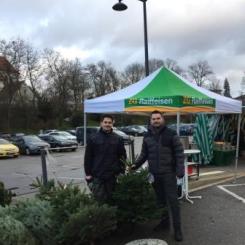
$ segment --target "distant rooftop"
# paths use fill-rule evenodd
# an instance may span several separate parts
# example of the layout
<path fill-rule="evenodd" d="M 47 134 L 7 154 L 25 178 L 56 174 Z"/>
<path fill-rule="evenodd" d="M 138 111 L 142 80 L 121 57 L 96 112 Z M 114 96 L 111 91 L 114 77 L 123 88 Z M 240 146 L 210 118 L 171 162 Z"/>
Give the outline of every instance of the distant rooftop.
<path fill-rule="evenodd" d="M 18 72 L 10 63 L 4 56 L 0 56 L 0 71 L 3 71 L 13 73 L 18 73 Z"/>

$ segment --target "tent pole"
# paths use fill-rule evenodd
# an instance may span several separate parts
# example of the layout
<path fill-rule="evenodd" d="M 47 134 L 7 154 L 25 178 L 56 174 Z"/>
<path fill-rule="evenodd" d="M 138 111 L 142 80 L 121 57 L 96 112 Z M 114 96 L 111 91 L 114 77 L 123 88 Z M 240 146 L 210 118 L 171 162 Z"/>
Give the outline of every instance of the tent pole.
<path fill-rule="evenodd" d="M 84 145 L 85 147 L 87 142 L 86 141 L 86 132 L 87 120 L 87 116 L 85 110 L 84 112 Z"/>
<path fill-rule="evenodd" d="M 237 169 L 238 165 L 239 151 L 240 134 L 241 118 L 241 112 L 238 117 L 237 133 L 236 151 L 235 162 L 234 180 L 235 183 L 237 179 Z"/>
<path fill-rule="evenodd" d="M 177 112 L 177 134 L 180 135 L 180 112 Z"/>

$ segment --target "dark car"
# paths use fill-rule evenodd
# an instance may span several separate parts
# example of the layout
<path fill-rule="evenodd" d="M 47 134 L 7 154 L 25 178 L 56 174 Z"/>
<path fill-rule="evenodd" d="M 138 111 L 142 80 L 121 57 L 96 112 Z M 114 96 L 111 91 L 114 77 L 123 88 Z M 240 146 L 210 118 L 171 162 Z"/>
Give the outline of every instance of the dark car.
<path fill-rule="evenodd" d="M 20 152 L 20 153 L 28 155 L 33 154 L 40 154 L 40 150 L 46 148 L 50 148 L 50 145 L 46 142 L 42 140 L 38 137 L 35 135 L 26 135 L 22 136 L 19 136 L 14 138 L 12 142 L 19 148 Z"/>
<path fill-rule="evenodd" d="M 80 126 L 82 127 L 77 127 L 76 130 L 76 135 L 78 143 L 82 144 L 83 146 L 84 142 L 84 127 Z M 87 139 L 91 137 L 92 134 L 96 133 L 99 129 L 99 127 L 92 127 L 88 126 L 90 127 L 86 127 L 86 137 Z"/>
<path fill-rule="evenodd" d="M 147 131 L 147 130 L 144 126 L 140 125 L 128 125 L 130 126 L 121 127 L 120 130 L 129 135 L 138 136 L 143 136 Z"/>
<path fill-rule="evenodd" d="M 44 135 L 39 135 L 40 138 L 50 144 L 51 148 L 58 148 L 56 149 L 57 151 L 61 150 L 72 149 L 70 150 L 75 151 L 78 147 L 78 143 L 74 140 L 67 139 L 66 137 L 58 135 L 52 135 L 46 134 Z"/>
<path fill-rule="evenodd" d="M 115 133 L 122 138 L 123 138 L 124 144 L 128 144 L 132 142 L 134 139 L 135 138 L 126 134 L 122 131 L 116 128 L 113 128 L 113 132 Z"/>
<path fill-rule="evenodd" d="M 42 134 L 47 134 L 52 132 L 56 132 L 58 130 L 56 129 L 45 129 L 47 130 L 42 130 Z"/>
<path fill-rule="evenodd" d="M 182 136 L 192 136 L 196 125 L 195 123 L 181 123 L 179 127 L 179 135 Z M 176 131 L 177 131 L 177 124 L 172 124 L 168 125 L 168 127 Z"/>
<path fill-rule="evenodd" d="M 0 138 L 7 140 L 11 140 L 11 134 L 7 133 L 0 133 Z"/>
<path fill-rule="evenodd" d="M 69 133 L 72 135 L 76 136 L 76 130 L 74 129 L 70 129 L 68 130 L 65 131 Z"/>
<path fill-rule="evenodd" d="M 123 138 L 124 142 L 124 143 L 128 144 L 129 143 L 133 140 L 133 137 L 131 137 L 126 134 L 120 130 L 116 128 L 113 128 L 113 132 L 117 134 L 118 135 Z M 77 127 L 76 130 L 77 141 L 82 144 L 84 144 L 84 127 Z M 86 138 L 89 139 L 92 135 L 98 131 L 100 127 L 86 127 Z"/>

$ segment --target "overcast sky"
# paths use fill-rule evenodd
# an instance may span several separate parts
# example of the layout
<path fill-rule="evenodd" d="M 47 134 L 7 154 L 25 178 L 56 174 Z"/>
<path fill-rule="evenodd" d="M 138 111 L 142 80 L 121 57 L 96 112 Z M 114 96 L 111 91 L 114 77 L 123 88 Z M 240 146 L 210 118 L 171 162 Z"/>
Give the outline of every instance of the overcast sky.
<path fill-rule="evenodd" d="M 8 39 L 17 36 L 30 42 L 40 48 L 53 48 L 69 58 L 79 57 L 84 64 L 101 60 L 109 62 L 119 70 L 123 70 L 125 66 L 133 62 L 144 62 L 144 47 L 142 2 L 135 0 L 123 0 L 128 7 L 127 11 L 119 12 L 113 11 L 112 6 L 118 0 L 0 0 L 1 11 L 0 18 L 0 39 Z M 171 58 L 177 61 L 180 66 L 185 69 L 191 64 L 201 60 L 207 60 L 223 86 L 223 81 L 226 76 L 229 80 L 233 97 L 238 95 L 241 89 L 240 83 L 245 71 L 245 0 L 147 0 L 147 7 L 149 52 L 149 58 L 157 58 L 162 59 Z"/>

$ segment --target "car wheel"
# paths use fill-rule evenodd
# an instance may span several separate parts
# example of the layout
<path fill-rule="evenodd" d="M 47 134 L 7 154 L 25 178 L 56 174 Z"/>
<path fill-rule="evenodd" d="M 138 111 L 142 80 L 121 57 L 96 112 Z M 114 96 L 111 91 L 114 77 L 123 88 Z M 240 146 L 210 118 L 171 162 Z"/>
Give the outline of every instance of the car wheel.
<path fill-rule="evenodd" d="M 30 155 L 30 150 L 31 149 L 27 148 L 25 150 L 26 155 Z"/>
<path fill-rule="evenodd" d="M 73 153 L 75 151 L 76 151 L 77 148 L 72 148 Z"/>

